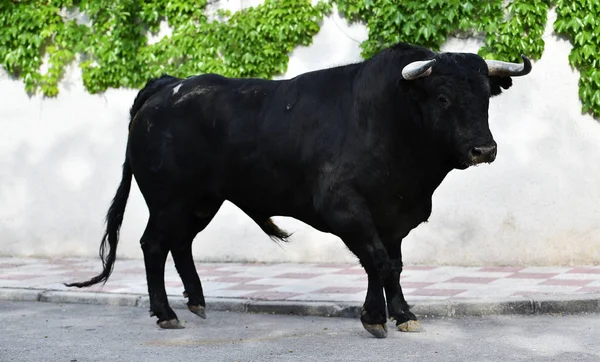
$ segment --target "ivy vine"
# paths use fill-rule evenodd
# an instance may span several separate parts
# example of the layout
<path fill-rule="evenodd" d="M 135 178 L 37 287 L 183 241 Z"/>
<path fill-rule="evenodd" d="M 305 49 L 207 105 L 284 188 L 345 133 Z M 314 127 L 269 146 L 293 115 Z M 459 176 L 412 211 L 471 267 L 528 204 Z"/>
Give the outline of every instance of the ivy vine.
<path fill-rule="evenodd" d="M 26 92 L 34 93 L 40 90 L 45 96 L 55 96 L 58 92 L 58 83 L 67 65 L 79 55 L 84 85 L 89 92 L 98 93 L 110 88 L 140 88 L 148 79 L 164 73 L 184 77 L 194 74 L 212 72 L 235 77 L 268 77 L 285 72 L 289 60 L 288 55 L 297 45 L 309 45 L 313 37 L 320 29 L 319 23 L 332 7 L 330 3 L 322 1 L 313 6 L 310 0 L 283 1 L 267 0 L 261 5 L 234 13 L 218 10 L 216 19 L 210 21 L 205 12 L 207 0 L 189 1 L 183 0 L 92 0 L 14 1 L 0 0 L 0 63 L 10 74 L 24 79 Z M 157 35 L 161 20 L 166 20 L 173 33 L 152 44 L 148 43 L 147 33 Z M 89 19 L 90 25 L 78 23 L 76 19 L 67 20 L 67 15 L 77 12 L 85 14 Z M 45 73 L 40 70 L 45 54 L 48 58 L 48 69 Z"/>
<path fill-rule="evenodd" d="M 351 21 L 365 22 L 369 31 L 369 38 L 361 44 L 363 58 L 367 58 L 384 48 L 400 41 L 419 44 L 438 51 L 449 35 L 463 34 L 482 37 L 486 41 L 479 51 L 481 57 L 515 62 L 521 62 L 520 54 L 524 53 L 536 61 L 542 56 L 545 44 L 542 37 L 547 21 L 548 12 L 551 7 L 556 6 L 558 17 L 554 24 L 555 32 L 571 37 L 574 47 L 569 57 L 570 64 L 580 71 L 579 92 L 582 103 L 582 112 L 588 112 L 600 118 L 600 2 L 594 0 L 513 0 L 506 3 L 501 0 L 476 1 L 472 0 L 430 0 L 426 1 L 374 0 L 335 0 L 342 15 Z"/>
<path fill-rule="evenodd" d="M 436 50 L 442 45 L 449 35 L 456 31 L 467 31 L 472 30 L 484 32 L 489 30 L 500 21 L 501 12 L 501 0 L 495 1 L 486 1 L 482 6 L 474 1 L 444 0 L 416 1 L 381 0 L 336 0 L 340 12 L 350 21 L 358 21 L 366 23 L 369 31 L 369 38 L 361 44 L 363 58 L 368 58 L 382 49 L 401 41 L 421 45 Z"/>
<path fill-rule="evenodd" d="M 543 34 L 550 8 L 556 7 L 558 17 L 553 25 L 556 33 L 569 37 L 574 45 L 569 58 L 570 64 L 581 73 L 579 85 L 583 111 L 600 117 L 600 4 L 595 0 L 483 0 L 322 0 L 313 6 L 311 0 L 265 0 L 263 4 L 237 12 L 219 11 L 211 18 L 206 14 L 207 0 L 188 1 L 184 0 L 0 0 L 0 65 L 10 74 L 23 80 L 27 92 L 55 96 L 66 66 L 78 58 L 84 84 L 89 93 L 98 93 L 110 88 L 139 88 L 150 78 L 166 73 L 180 77 L 210 72 L 236 77 L 255 77 L 270 78 L 286 71 L 290 53 L 297 45 L 309 45 L 319 29 L 319 22 L 331 11 L 333 3 L 349 21 L 360 21 L 368 27 L 370 37 L 361 44 L 362 56 L 368 58 L 383 48 L 401 41 L 419 44 L 438 51 L 449 35 L 477 36 L 485 41 L 479 52 L 482 57 L 519 62 L 521 52 L 533 59 L 540 59 L 544 50 Z M 162 20 L 167 22 L 173 33 L 155 42 L 148 43 L 148 34 L 157 35 Z M 89 21 L 78 21 L 77 13 L 85 14 Z"/>
<path fill-rule="evenodd" d="M 582 111 L 591 113 L 600 118 L 600 3 L 595 0 L 583 0 L 573 1 L 557 0 L 557 19 L 554 24 L 554 30 L 558 33 L 566 35 L 572 39 L 573 48 L 569 56 L 569 63 L 580 71 L 579 90 L 579 95 L 582 101 Z"/>
<path fill-rule="evenodd" d="M 530 58 L 537 59 L 541 57 L 544 50 L 545 43 L 542 37 L 547 21 L 547 17 L 549 10 L 549 1 L 545 0 L 514 0 L 508 4 L 502 14 L 506 13 L 510 16 L 505 20 L 489 26 L 486 30 L 485 45 L 480 49 L 479 54 L 485 58 L 490 59 L 492 58 L 502 60 L 514 62 L 522 62 L 521 54 L 526 53 Z"/>

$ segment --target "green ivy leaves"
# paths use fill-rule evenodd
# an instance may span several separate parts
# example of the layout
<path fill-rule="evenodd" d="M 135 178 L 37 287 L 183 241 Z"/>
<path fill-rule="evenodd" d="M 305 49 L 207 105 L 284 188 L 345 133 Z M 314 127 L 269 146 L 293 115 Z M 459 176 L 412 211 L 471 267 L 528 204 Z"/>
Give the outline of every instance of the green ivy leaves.
<path fill-rule="evenodd" d="M 449 35 L 457 31 L 489 31 L 493 25 L 498 23 L 502 14 L 501 7 L 501 1 L 488 1 L 480 2 L 453 0 L 410 1 L 388 0 L 364 0 L 360 1 L 352 0 L 336 0 L 340 12 L 349 19 L 355 21 L 365 21 L 369 30 L 369 39 L 361 44 L 363 58 L 368 58 L 382 49 L 401 41 L 422 45 L 437 51 Z"/>
<path fill-rule="evenodd" d="M 66 59 L 70 56 L 64 52 L 60 46 L 49 46 L 56 35 L 61 34 L 67 26 L 60 15 L 58 6 L 40 6 L 34 1 L 18 3 L 3 1 L 0 5 L 0 27 L 2 31 L 0 37 L 0 59 L 3 66 L 8 72 L 23 79 L 27 92 L 33 92 L 41 84 L 46 84 L 60 73 L 53 66 L 61 59 Z M 50 74 L 44 77 L 39 71 L 43 61 L 43 55 L 46 50 L 50 58 Z M 59 42 L 64 39 L 58 38 Z"/>
<path fill-rule="evenodd" d="M 205 13 L 207 0 L 192 1 L 182 0 L 55 0 L 51 1 L 32 0 L 28 1 L 0 1 L 0 64 L 11 74 L 24 79 L 26 91 L 32 93 L 40 91 L 47 96 L 55 96 L 58 92 L 58 83 L 66 67 L 79 54 L 84 86 L 91 93 L 102 92 L 109 88 L 139 88 L 150 78 L 166 73 L 181 77 L 202 73 L 217 73 L 228 76 L 269 78 L 286 71 L 290 53 L 297 45 L 309 45 L 320 28 L 319 23 L 331 9 L 331 3 L 322 1 L 313 6 L 310 0 L 283 1 L 267 0 L 261 5 L 231 14 L 220 10 L 217 20 L 209 20 Z M 157 34 L 160 23 L 165 18 L 173 33 L 153 44 L 148 43 L 147 32 Z M 79 24 L 74 20 L 65 20 L 65 13 L 74 9 L 89 16 L 90 24 Z M 47 56 L 47 72 L 40 71 L 45 56 Z"/>
<path fill-rule="evenodd" d="M 544 0 L 514 0 L 506 6 L 505 12 L 508 16 L 507 20 L 501 22 L 497 25 L 492 25 L 487 29 L 486 40 L 486 45 L 478 52 L 481 56 L 487 59 L 493 58 L 513 62 L 522 62 L 520 54 L 524 53 L 531 58 L 538 59 L 542 56 L 545 44 L 542 37 L 547 20 L 547 16 L 549 9 L 548 1 Z"/>
<path fill-rule="evenodd" d="M 369 38 L 361 44 L 363 58 L 367 58 L 384 48 L 400 41 L 418 44 L 437 50 L 451 34 L 464 33 L 485 37 L 485 44 L 478 53 L 485 58 L 520 62 L 520 53 L 539 60 L 544 50 L 543 33 L 550 7 L 556 6 L 558 17 L 554 24 L 555 31 L 571 38 L 574 47 L 569 57 L 570 64 L 580 71 L 580 95 L 583 111 L 600 117 L 600 4 L 595 0 L 481 0 L 322 0 L 313 6 L 311 0 L 265 0 L 262 5 L 234 13 L 218 11 L 214 20 L 205 14 L 208 0 L 55 0 L 0 1 L 0 63 L 10 74 L 22 78 L 28 93 L 40 91 L 47 96 L 55 96 L 66 66 L 79 56 L 85 88 L 93 94 L 112 88 L 139 88 L 150 78 L 166 73 L 181 77 L 202 73 L 218 73 L 226 76 L 270 78 L 286 71 L 290 53 L 297 45 L 309 45 L 319 29 L 319 23 L 336 2 L 339 11 L 349 20 L 364 22 L 369 29 Z M 147 34 L 157 34 L 161 20 L 166 20 L 173 33 L 149 45 Z M 64 16 L 70 11 L 79 11 L 89 17 L 89 24 L 81 24 Z M 46 70 L 40 70 L 44 62 Z"/>
<path fill-rule="evenodd" d="M 594 0 L 586 0 L 570 1 L 558 0 L 557 5 L 557 19 L 554 24 L 554 29 L 557 33 L 564 34 L 570 37 L 573 44 L 573 48 L 569 56 L 569 63 L 580 71 L 579 90 L 579 95 L 582 101 L 582 112 L 592 112 L 596 117 L 600 117 L 600 21 L 599 17 L 600 11 L 600 3 Z"/>
<path fill-rule="evenodd" d="M 449 35 L 462 32 L 475 32 L 485 36 L 485 45 L 479 50 L 479 54 L 486 59 L 495 59 L 516 62 L 521 62 L 520 54 L 524 53 L 532 59 L 539 59 L 542 55 L 545 43 L 542 36 L 547 22 L 547 17 L 550 7 L 556 5 L 558 18 L 554 24 L 555 32 L 571 36 L 574 47 L 569 57 L 570 63 L 581 72 L 580 83 L 580 97 L 583 104 L 582 111 L 592 113 L 595 117 L 600 117 L 600 3 L 595 0 L 513 0 L 503 5 L 503 0 L 487 0 L 483 1 L 457 0 L 404 1 L 396 0 L 335 0 L 341 13 L 350 20 L 365 22 L 369 30 L 369 38 L 361 44 L 363 58 L 367 58 L 382 49 L 399 41 L 419 44 L 437 50 Z"/>

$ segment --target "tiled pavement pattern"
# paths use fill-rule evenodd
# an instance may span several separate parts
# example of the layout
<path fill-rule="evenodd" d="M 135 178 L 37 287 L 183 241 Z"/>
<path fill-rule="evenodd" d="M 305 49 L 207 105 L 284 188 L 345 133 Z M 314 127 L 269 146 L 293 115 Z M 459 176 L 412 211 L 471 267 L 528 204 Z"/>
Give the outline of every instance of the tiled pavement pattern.
<path fill-rule="evenodd" d="M 444 266 L 406 266 L 402 275 L 402 285 L 409 304 L 421 300 L 484 300 L 490 298 L 506 298 L 543 295 L 561 296 L 600 293 L 600 266 L 580 267 L 466 267 Z M 364 301 L 367 282 L 366 276 L 359 264 L 301 264 L 293 263 L 271 264 L 219 263 L 196 263 L 206 297 L 217 297 L 266 300 L 360 302 Z M 0 288 L 25 288 L 49 290 L 67 290 L 87 292 L 128 293 L 146 295 L 147 291 L 143 260 L 117 260 L 113 274 L 106 285 L 81 289 L 65 287 L 62 283 L 86 280 L 101 271 L 100 259 L 44 259 L 0 257 Z M 182 296 L 183 287 L 170 257 L 167 262 L 165 281 L 168 295 Z"/>

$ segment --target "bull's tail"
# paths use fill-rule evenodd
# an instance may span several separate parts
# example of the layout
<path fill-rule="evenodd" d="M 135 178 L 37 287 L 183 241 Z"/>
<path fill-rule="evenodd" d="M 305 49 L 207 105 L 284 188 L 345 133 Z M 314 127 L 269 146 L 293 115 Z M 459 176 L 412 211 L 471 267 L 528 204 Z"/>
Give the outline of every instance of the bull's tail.
<path fill-rule="evenodd" d="M 126 156 L 123 166 L 122 175 L 122 179 L 106 216 L 106 230 L 102 239 L 99 250 L 99 255 L 102 261 L 103 269 L 101 273 L 87 281 L 75 283 L 64 284 L 69 287 L 87 287 L 98 283 L 107 281 L 112 272 L 116 257 L 116 253 L 120 230 L 131 186 L 132 178 L 132 169 Z M 163 75 L 161 78 L 149 81 L 145 87 L 139 92 L 130 110 L 130 123 L 144 103 L 154 94 L 168 84 L 172 84 L 179 79 Z"/>
<path fill-rule="evenodd" d="M 106 219 L 107 228 L 101 242 L 99 250 L 99 255 L 102 261 L 103 269 L 101 273 L 87 281 L 83 282 L 64 284 L 69 287 L 87 287 L 102 282 L 106 282 L 112 272 L 116 256 L 116 251 L 119 237 L 119 233 L 123 218 L 130 190 L 132 178 L 132 171 L 127 159 L 126 159 L 123 165 L 123 170 L 122 179 L 115 196 L 108 211 Z"/>

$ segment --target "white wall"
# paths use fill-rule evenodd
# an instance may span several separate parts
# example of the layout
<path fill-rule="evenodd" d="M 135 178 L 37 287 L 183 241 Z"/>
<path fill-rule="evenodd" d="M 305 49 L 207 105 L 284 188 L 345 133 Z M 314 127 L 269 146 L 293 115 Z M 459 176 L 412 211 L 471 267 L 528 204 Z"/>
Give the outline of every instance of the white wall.
<path fill-rule="evenodd" d="M 600 122 L 580 112 L 578 93 L 578 74 L 568 66 L 569 43 L 552 34 L 551 25 L 555 17 L 552 12 L 545 36 L 546 52 L 527 77 L 515 78 L 513 89 L 491 101 L 490 124 L 499 147 L 499 156 L 493 164 L 451 173 L 434 195 L 432 215 L 429 222 L 415 229 L 404 242 L 405 263 L 478 265 L 483 264 L 537 264 L 541 265 L 600 264 Z M 132 90 L 110 90 L 102 95 L 89 95 L 83 88 L 79 69 L 73 65 L 60 87 L 60 94 L 57 99 L 28 98 L 21 83 L 0 70 L 0 254 L 28 256 L 95 256 L 103 230 L 103 219 L 119 182 L 127 132 L 127 114 L 136 92 Z M 292 242 L 280 247 L 263 234 L 244 214 L 230 204 L 225 204 L 209 227 L 195 239 L 194 252 L 197 261 L 254 261 L 335 262 L 356 260 L 337 237 L 320 233 L 290 218 L 275 218 L 282 226 L 296 233 Z M 292 53 L 286 78 L 311 70 L 360 60 L 359 43 L 368 36 L 362 25 L 350 26 L 335 14 L 325 20 L 311 46 L 297 49 Z M 126 212 L 118 256 L 130 258 L 142 258 L 138 242 L 146 223 L 148 213 L 138 189 L 134 184 Z M 447 51 L 477 51 L 478 41 L 451 39 L 443 48 Z"/>

